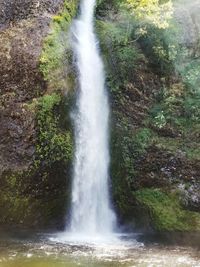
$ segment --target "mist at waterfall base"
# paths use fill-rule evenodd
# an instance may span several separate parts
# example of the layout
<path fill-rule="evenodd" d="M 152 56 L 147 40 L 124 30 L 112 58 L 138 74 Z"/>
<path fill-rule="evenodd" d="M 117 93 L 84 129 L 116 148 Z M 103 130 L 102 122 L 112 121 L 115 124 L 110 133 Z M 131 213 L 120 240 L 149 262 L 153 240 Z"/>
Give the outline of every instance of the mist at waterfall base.
<path fill-rule="evenodd" d="M 77 97 L 76 110 L 73 115 L 74 126 L 75 130 L 75 152 L 72 191 L 71 212 L 71 221 L 64 234 L 63 238 L 68 240 L 71 239 L 86 241 L 98 241 L 113 237 L 113 233 L 116 227 L 116 217 L 111 207 L 109 195 L 109 131 L 108 127 L 109 121 L 109 110 L 108 97 L 105 88 L 105 80 L 104 67 L 99 53 L 98 44 L 94 31 L 93 19 L 96 0 L 82 0 L 80 8 L 80 14 L 77 20 L 74 21 L 71 31 L 72 35 L 72 45 L 76 61 L 78 76 L 79 88 L 79 92 Z"/>

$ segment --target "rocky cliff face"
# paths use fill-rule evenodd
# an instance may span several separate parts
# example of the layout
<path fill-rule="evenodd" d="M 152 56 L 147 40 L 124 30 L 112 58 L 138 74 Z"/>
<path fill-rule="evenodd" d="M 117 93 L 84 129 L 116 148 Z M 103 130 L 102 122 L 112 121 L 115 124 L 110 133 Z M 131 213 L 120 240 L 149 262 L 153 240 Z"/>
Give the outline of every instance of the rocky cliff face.
<path fill-rule="evenodd" d="M 113 116 L 112 137 L 112 173 L 114 200 L 122 221 L 132 222 L 131 225 L 147 228 L 149 227 L 161 231 L 188 231 L 200 229 L 200 221 L 199 210 L 200 206 L 199 147 L 199 112 L 195 113 L 199 108 L 199 88 L 200 84 L 198 74 L 199 54 L 199 41 L 198 16 L 199 5 L 198 1 L 176 4 L 172 23 L 166 31 L 148 24 L 144 30 L 148 33 L 138 37 L 135 33 L 139 30 L 143 30 L 138 21 L 134 22 L 134 18 L 130 19 L 128 15 L 123 16 L 119 6 L 114 7 L 114 3 L 109 4 L 102 1 L 98 10 L 98 26 L 103 52 L 106 58 L 108 81 L 111 91 Z M 193 111 L 189 108 L 191 103 Z M 103 11 L 106 7 L 107 13 Z"/>
<path fill-rule="evenodd" d="M 34 124 L 34 120 L 35 114 L 31 114 L 31 111 L 27 109 L 26 104 L 45 93 L 47 88 L 46 83 L 39 68 L 39 63 L 43 45 L 44 39 L 50 31 L 50 24 L 53 14 L 56 14 L 63 5 L 63 1 L 1 1 L 0 6 L 1 13 L 0 15 L 1 19 L 0 24 L 1 32 L 0 51 L 0 62 L 1 68 L 0 72 L 1 108 L 1 160 L 1 164 L 0 173 L 9 168 L 14 169 L 26 168 L 32 159 L 34 152 L 34 141 L 35 137 Z"/>
<path fill-rule="evenodd" d="M 22 1 L 18 0 L 14 1 L 15 0 L 4 1 L 6 0 L 1 0 L 0 4 L 1 8 L 0 15 L 1 15 L 1 19 L 0 21 L 1 27 L 5 27 L 9 25 L 11 21 L 12 22 L 15 23 L 20 21 L 26 19 L 30 18 L 31 19 L 40 17 L 41 18 L 47 17 L 58 12 L 61 7 L 63 3 L 63 1 L 59 0 L 26 0 Z"/>
<path fill-rule="evenodd" d="M 8 169 L 24 169 L 30 164 L 34 151 L 34 140 L 35 136 L 34 123 L 34 115 L 24 105 L 39 95 L 42 95 L 46 89 L 45 83 L 39 70 L 39 59 L 41 52 L 43 39 L 48 34 L 50 21 L 50 14 L 47 8 L 45 11 L 45 3 L 40 3 L 40 5 L 33 1 L 3 1 L 0 5 L 1 13 L 1 22 L 0 20 L 1 30 L 0 34 L 1 36 L 0 47 L 1 53 L 0 58 L 1 71 L 0 69 L 1 107 L 1 166 L 0 170 L 1 174 Z"/>
<path fill-rule="evenodd" d="M 49 217 L 48 204 L 49 200 L 53 205 L 54 192 L 50 200 L 46 195 L 49 190 L 59 190 L 59 186 L 53 182 L 58 183 L 51 170 L 51 163 L 45 168 L 40 160 L 38 164 L 38 158 L 39 134 L 41 130 L 38 124 L 38 112 L 43 108 L 38 108 L 38 101 L 43 104 L 42 97 L 47 93 L 48 83 L 40 69 L 40 60 L 44 45 L 45 39 L 52 31 L 52 23 L 54 16 L 63 10 L 65 2 L 61 0 L 27 1 L 11 1 L 0 1 L 0 90 L 0 110 L 1 114 L 0 119 L 0 152 L 0 185 L 1 183 L 0 197 L 1 222 L 12 222 L 17 224 L 31 222 L 37 224 L 44 223 L 43 217 Z M 51 109 L 47 112 L 50 117 L 53 112 L 54 106 L 52 103 Z M 44 175 L 51 177 L 49 181 L 44 181 Z M 65 177 L 61 183 L 65 185 Z M 43 178 L 39 173 L 43 172 Z M 68 8 L 70 13 L 70 5 Z M 62 173 L 58 173 L 63 177 Z M 41 186 L 43 180 L 42 190 Z"/>

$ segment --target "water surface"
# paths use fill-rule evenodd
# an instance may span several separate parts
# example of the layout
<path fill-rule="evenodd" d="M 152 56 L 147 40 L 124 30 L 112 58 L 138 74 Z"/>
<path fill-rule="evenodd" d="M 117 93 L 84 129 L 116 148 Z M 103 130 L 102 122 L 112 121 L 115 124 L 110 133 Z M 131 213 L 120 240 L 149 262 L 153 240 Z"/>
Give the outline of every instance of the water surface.
<path fill-rule="evenodd" d="M 98 242 L 93 244 L 85 243 L 56 241 L 55 236 L 36 234 L 28 237 L 24 234 L 16 235 L 11 234 L 7 235 L 1 235 L 0 244 L 0 267 L 79 267 L 130 267 L 170 267 L 174 266 L 189 267 L 200 267 L 200 254 L 198 250 L 190 247 L 167 246 L 161 245 L 155 243 L 146 245 L 136 241 L 133 237 L 119 242 L 112 243 L 108 242 L 102 243 Z"/>

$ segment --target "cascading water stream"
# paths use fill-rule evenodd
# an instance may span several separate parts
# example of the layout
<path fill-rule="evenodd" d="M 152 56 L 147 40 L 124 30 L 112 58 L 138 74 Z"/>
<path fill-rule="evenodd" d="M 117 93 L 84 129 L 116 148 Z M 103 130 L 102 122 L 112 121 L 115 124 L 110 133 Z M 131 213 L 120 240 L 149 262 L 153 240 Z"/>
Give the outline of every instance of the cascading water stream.
<path fill-rule="evenodd" d="M 98 43 L 94 31 L 94 25 L 93 18 L 94 16 L 95 0 L 82 0 L 80 10 L 80 14 L 79 19 L 75 20 L 72 28 L 73 40 L 73 45 L 79 77 L 79 92 L 77 102 L 77 109 L 74 115 L 75 133 L 75 148 L 74 171 L 72 190 L 71 217 L 70 232 L 77 234 L 88 236 L 102 235 L 103 236 L 111 234 L 113 232 L 116 222 L 115 215 L 111 208 L 109 197 L 109 142 L 109 133 L 108 129 L 109 119 L 109 110 L 108 99 L 105 87 L 105 79 L 103 63 L 99 54 Z"/>

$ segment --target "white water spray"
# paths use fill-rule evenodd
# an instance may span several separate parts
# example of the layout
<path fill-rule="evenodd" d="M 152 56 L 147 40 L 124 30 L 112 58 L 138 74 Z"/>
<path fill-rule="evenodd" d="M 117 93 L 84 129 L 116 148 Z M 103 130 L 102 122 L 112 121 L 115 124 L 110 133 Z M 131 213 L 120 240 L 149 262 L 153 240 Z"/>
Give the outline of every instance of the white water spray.
<path fill-rule="evenodd" d="M 79 80 L 79 86 L 80 90 L 77 101 L 77 110 L 74 117 L 75 129 L 75 147 L 74 174 L 72 189 L 71 220 L 70 231 L 76 235 L 83 235 L 88 237 L 101 236 L 105 236 L 111 234 L 114 229 L 116 221 L 115 215 L 110 206 L 109 193 L 109 187 L 108 183 L 109 179 L 108 171 L 109 167 L 109 146 L 108 142 L 109 138 L 108 131 L 109 112 L 108 99 L 105 89 L 105 79 L 103 63 L 99 54 L 98 45 L 94 30 L 94 24 L 93 20 L 95 4 L 95 0 L 82 0 L 81 5 L 80 16 L 74 23 L 72 30 L 74 40 L 73 44 L 74 52 L 76 57 Z"/>

